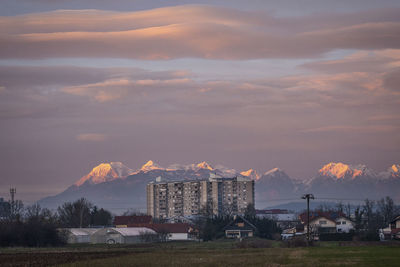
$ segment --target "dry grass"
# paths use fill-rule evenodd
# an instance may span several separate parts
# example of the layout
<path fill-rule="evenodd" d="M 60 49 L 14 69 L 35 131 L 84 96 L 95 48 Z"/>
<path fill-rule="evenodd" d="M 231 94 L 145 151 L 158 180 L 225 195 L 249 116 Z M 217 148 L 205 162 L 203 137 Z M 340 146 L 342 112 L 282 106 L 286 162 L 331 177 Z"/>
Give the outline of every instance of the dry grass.
<path fill-rule="evenodd" d="M 59 248 L 30 250 L 16 249 L 0 250 L 0 266 L 46 266 L 51 265 L 74 266 L 165 266 L 238 266 L 242 267 L 249 266 L 366 266 L 399 266 L 400 258 L 400 246 L 384 246 L 377 244 L 362 246 L 340 246 L 336 243 L 326 243 L 317 247 L 311 247 L 289 248 L 281 247 L 279 242 L 268 243 L 268 247 L 258 247 L 238 246 L 237 242 L 227 241 L 217 242 L 187 243 L 171 243 L 142 246 L 79 246 Z M 261 244 L 259 240 L 254 244 Z"/>

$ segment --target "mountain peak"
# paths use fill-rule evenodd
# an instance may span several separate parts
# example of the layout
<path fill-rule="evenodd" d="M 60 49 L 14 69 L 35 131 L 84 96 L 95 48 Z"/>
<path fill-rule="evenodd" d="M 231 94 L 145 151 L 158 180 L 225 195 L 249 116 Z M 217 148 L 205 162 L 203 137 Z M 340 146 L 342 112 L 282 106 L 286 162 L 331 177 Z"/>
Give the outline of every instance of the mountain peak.
<path fill-rule="evenodd" d="M 400 164 L 393 164 L 389 169 L 390 176 L 393 177 L 400 177 Z"/>
<path fill-rule="evenodd" d="M 107 182 L 115 179 L 124 178 L 133 172 L 132 170 L 120 162 L 111 162 L 109 163 L 102 163 L 92 169 L 90 173 L 83 177 L 75 183 L 75 185 L 80 186 L 86 182 L 89 181 L 94 184 L 102 183 L 103 182 Z"/>
<path fill-rule="evenodd" d="M 240 174 L 251 179 L 251 180 L 255 180 L 256 181 L 260 179 L 260 175 L 258 174 L 256 170 L 252 169 L 250 169 L 246 171 L 242 171 Z"/>
<path fill-rule="evenodd" d="M 200 169 L 203 169 L 214 170 L 207 162 L 203 161 L 203 162 L 197 164 L 196 167 Z"/>
<path fill-rule="evenodd" d="M 284 173 L 281 169 L 277 168 L 274 168 L 264 173 L 265 176 L 274 176 L 278 174 L 279 173 Z"/>
<path fill-rule="evenodd" d="M 165 169 L 163 168 L 159 165 L 153 161 L 151 160 L 150 160 L 142 166 L 140 170 L 143 171 L 147 171 L 156 170 L 159 169 L 157 170 Z"/>
<path fill-rule="evenodd" d="M 399 172 L 400 168 L 400 165 L 398 164 L 393 164 L 391 168 L 391 170 L 395 173 L 399 173 L 400 171 Z"/>
<path fill-rule="evenodd" d="M 319 170 L 319 174 L 325 176 L 329 176 L 334 178 L 341 179 L 349 178 L 353 179 L 357 177 L 364 176 L 369 176 L 373 177 L 376 176 L 375 174 L 364 165 L 361 164 L 353 166 L 354 165 L 348 165 L 340 162 L 336 163 L 332 162 L 325 165 Z"/>

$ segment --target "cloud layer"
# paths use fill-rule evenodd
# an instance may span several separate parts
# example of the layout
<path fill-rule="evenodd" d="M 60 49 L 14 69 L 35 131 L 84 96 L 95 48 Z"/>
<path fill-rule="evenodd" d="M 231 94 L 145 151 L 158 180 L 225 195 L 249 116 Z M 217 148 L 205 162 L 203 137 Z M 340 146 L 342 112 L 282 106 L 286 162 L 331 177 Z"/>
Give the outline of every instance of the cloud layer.
<path fill-rule="evenodd" d="M 149 60 L 183 58 L 187 57 L 215 59 L 295 58 L 314 57 L 336 49 L 400 49 L 400 17 L 393 15 L 400 10 L 378 10 L 374 12 L 363 12 L 345 15 L 341 15 L 340 20 L 332 15 L 300 18 L 278 18 L 266 13 L 243 11 L 226 8 L 206 6 L 178 6 L 135 12 L 113 12 L 93 10 L 65 10 L 0 18 L 0 58 L 32 58 L 67 57 L 105 57 L 143 59 Z"/>

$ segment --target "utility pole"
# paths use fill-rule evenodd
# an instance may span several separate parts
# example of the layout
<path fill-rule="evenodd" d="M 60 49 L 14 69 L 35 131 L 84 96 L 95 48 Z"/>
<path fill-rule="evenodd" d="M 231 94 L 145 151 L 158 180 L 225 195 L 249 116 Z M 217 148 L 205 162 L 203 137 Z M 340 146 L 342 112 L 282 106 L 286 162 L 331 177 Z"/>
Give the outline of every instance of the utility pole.
<path fill-rule="evenodd" d="M 314 199 L 314 198 L 313 194 L 306 194 L 302 196 L 302 199 L 307 199 L 307 241 L 310 242 L 310 212 L 309 205 L 310 199 Z"/>
<path fill-rule="evenodd" d="M 14 214 L 14 208 L 15 204 L 14 201 L 14 197 L 16 193 L 16 188 L 10 188 L 11 201 L 10 205 L 11 203 L 11 205 L 10 209 L 11 213 L 12 218 Z"/>

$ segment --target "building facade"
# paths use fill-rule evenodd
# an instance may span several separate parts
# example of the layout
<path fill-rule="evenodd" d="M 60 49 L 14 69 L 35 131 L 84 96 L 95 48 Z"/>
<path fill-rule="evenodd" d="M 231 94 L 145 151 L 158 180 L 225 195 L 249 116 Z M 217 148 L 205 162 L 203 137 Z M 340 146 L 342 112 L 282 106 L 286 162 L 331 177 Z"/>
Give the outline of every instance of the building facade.
<path fill-rule="evenodd" d="M 217 177 L 213 177 L 207 180 L 178 181 L 172 182 L 152 182 L 147 185 L 147 213 L 157 219 L 171 218 L 175 217 L 197 215 L 206 213 L 215 215 L 224 214 L 243 214 L 249 204 L 254 204 L 254 181 L 244 177 L 225 178 Z"/>

